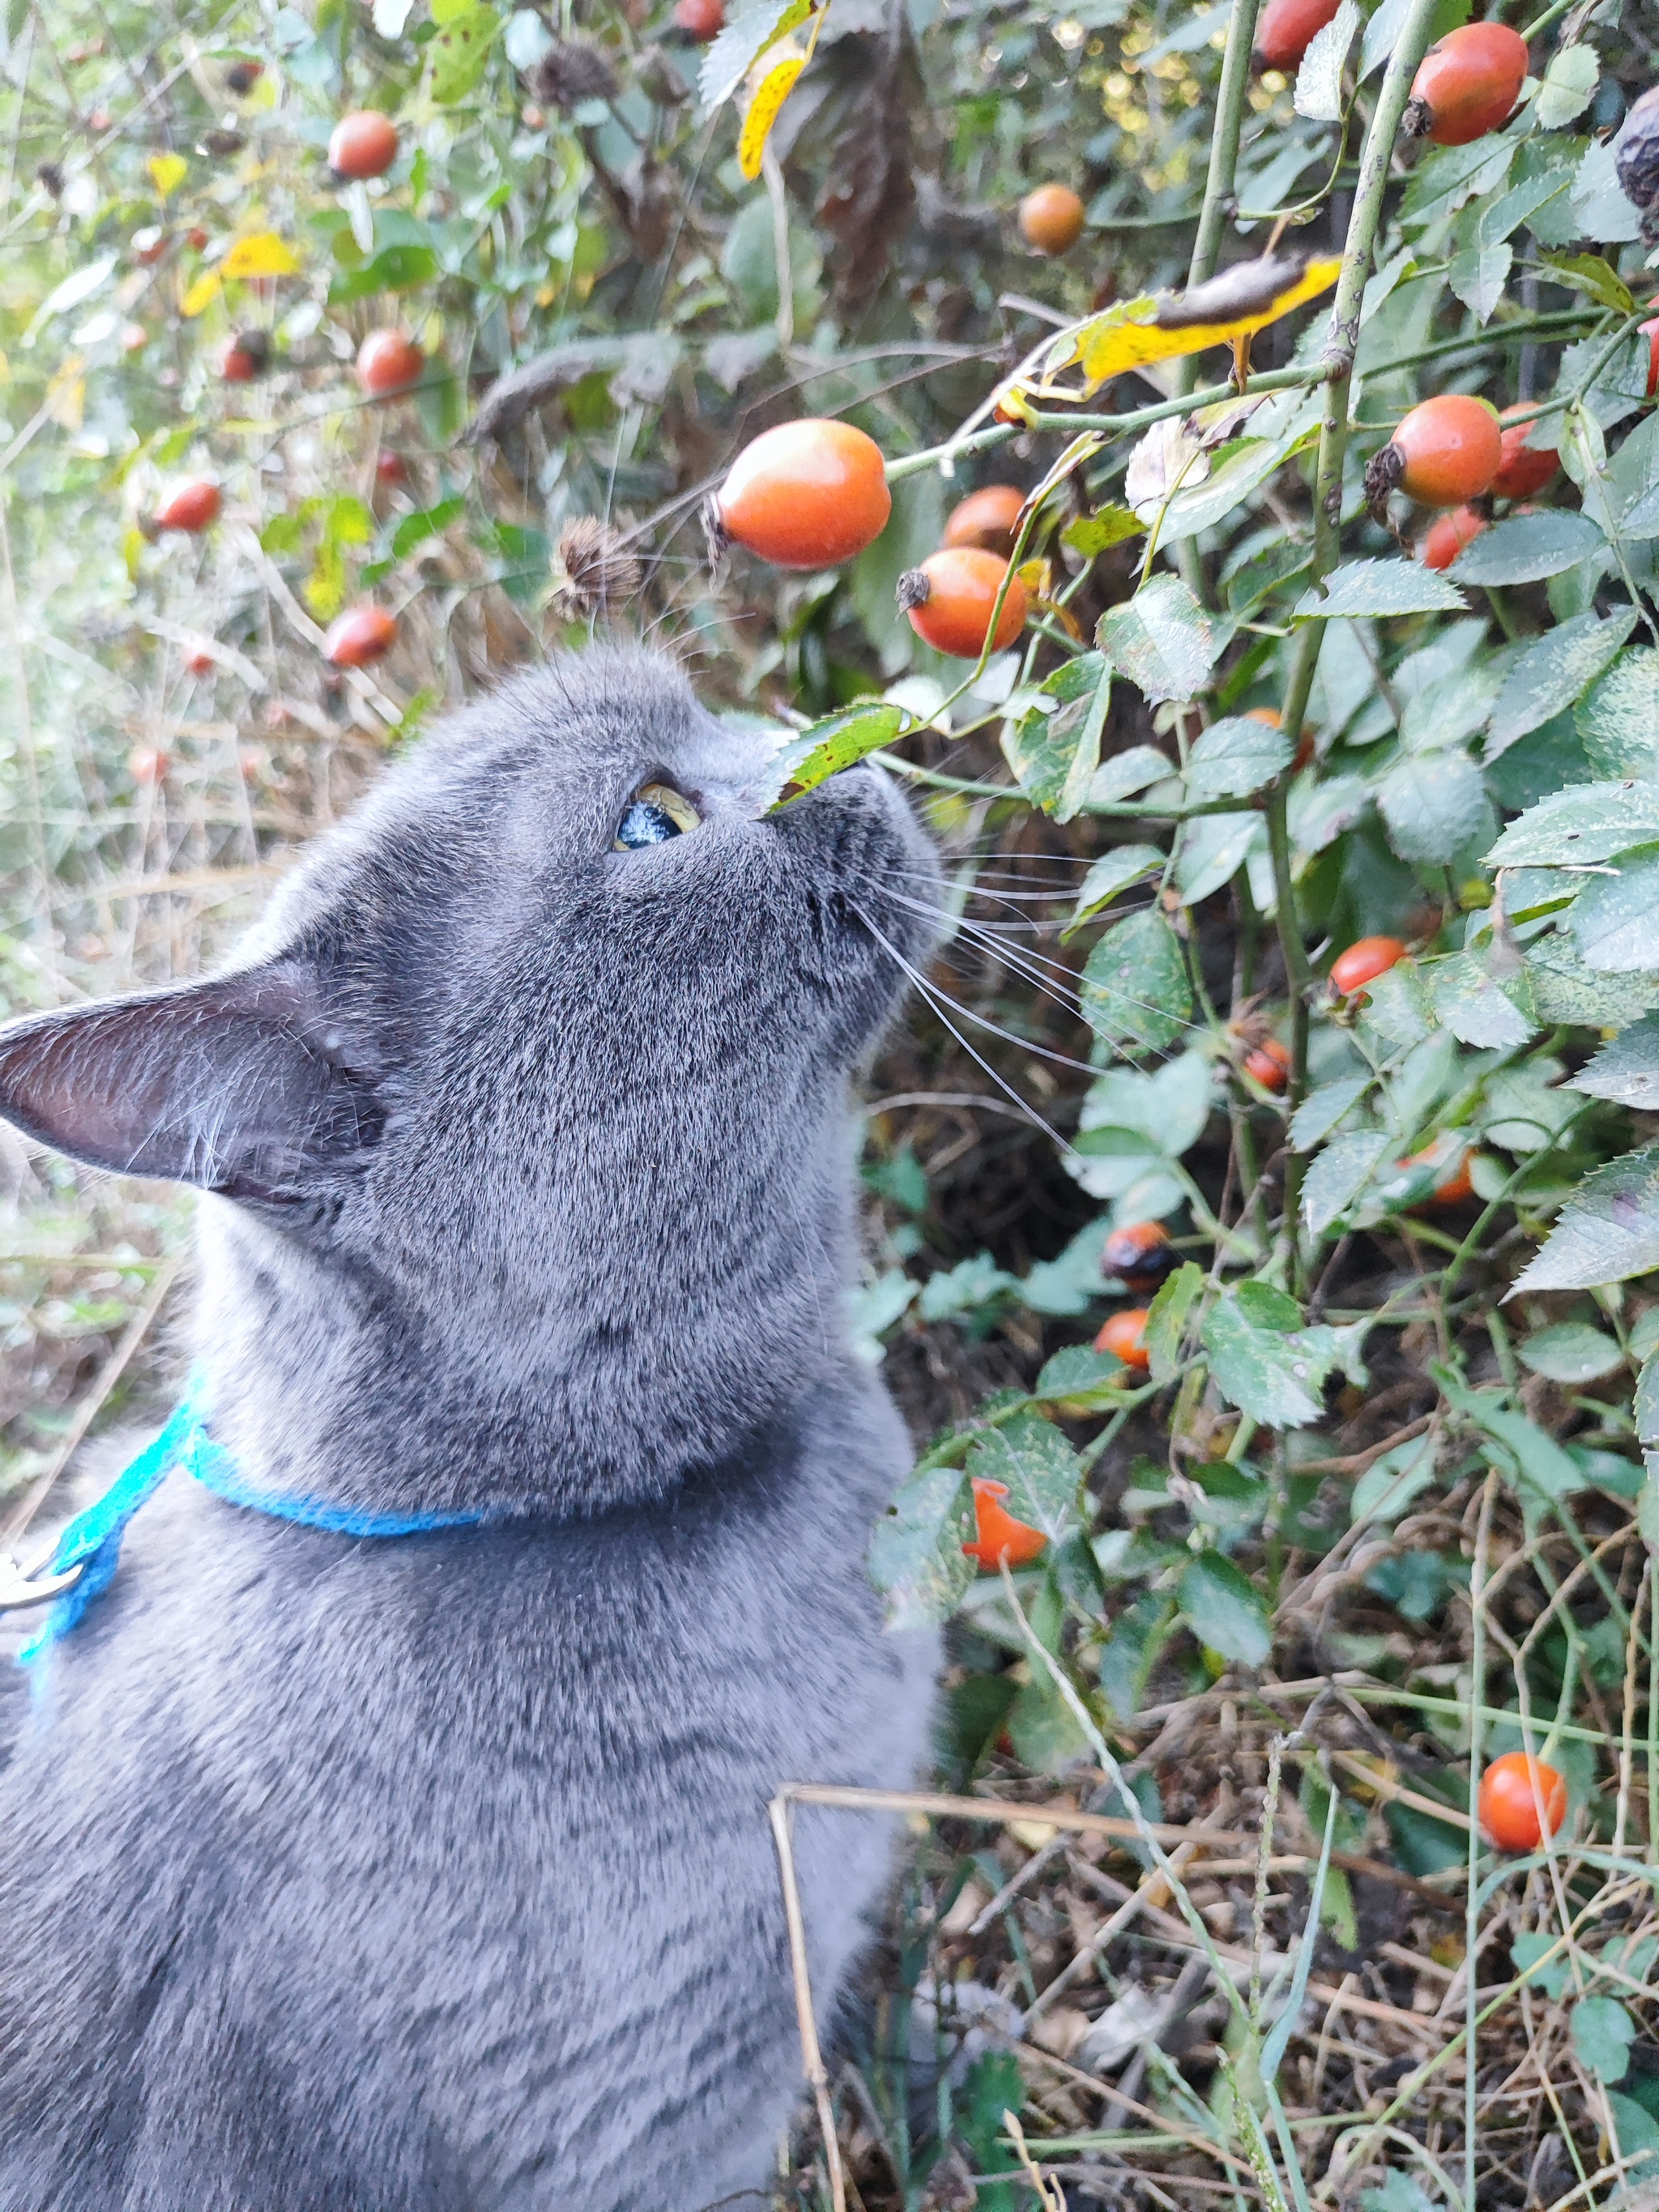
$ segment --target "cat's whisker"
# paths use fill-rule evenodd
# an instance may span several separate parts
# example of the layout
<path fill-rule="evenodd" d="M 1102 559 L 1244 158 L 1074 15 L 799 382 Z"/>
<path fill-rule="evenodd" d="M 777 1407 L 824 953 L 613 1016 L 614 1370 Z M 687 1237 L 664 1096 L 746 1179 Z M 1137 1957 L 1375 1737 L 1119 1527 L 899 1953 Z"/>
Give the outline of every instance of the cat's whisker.
<path fill-rule="evenodd" d="M 993 1065 L 981 1055 L 956 1026 L 944 1009 L 946 1005 L 955 1006 L 959 1012 L 967 1012 L 957 1002 L 937 992 L 920 969 L 897 951 L 854 900 L 848 899 L 848 905 L 873 939 L 916 987 L 954 1038 L 1027 1120 L 1049 1137 L 1063 1152 L 1071 1153 L 1073 1149 L 1014 1088 Z"/>

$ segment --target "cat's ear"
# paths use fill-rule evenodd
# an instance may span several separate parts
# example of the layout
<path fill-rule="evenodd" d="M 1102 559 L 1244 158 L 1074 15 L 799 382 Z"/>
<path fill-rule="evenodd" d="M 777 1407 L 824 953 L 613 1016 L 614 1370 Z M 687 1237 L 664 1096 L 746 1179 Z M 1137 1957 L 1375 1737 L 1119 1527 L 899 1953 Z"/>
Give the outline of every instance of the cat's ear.
<path fill-rule="evenodd" d="M 319 1180 L 374 1143 L 386 1118 L 372 1078 L 342 1063 L 315 979 L 300 962 L 285 959 L 191 985 L 28 1017 L 0 1030 L 0 1115 L 46 1146 L 101 1169 L 190 1183 L 256 1204 L 302 1200 Z"/>

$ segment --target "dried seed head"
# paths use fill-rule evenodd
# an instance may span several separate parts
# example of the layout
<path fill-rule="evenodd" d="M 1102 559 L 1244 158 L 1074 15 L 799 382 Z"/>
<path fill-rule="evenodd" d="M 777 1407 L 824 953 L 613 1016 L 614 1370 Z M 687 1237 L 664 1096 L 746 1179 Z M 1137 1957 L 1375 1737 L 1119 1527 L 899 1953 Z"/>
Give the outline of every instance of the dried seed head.
<path fill-rule="evenodd" d="M 556 41 L 528 72 L 529 82 L 538 101 L 568 114 L 587 100 L 612 98 L 619 89 L 619 81 L 605 54 L 590 42 L 573 39 Z"/>
<path fill-rule="evenodd" d="M 896 589 L 896 598 L 900 611 L 907 613 L 927 604 L 932 594 L 932 582 L 924 569 L 919 568 L 903 572 L 898 578 Z"/>
<path fill-rule="evenodd" d="M 711 493 L 703 501 L 701 515 L 705 538 L 708 565 L 711 572 L 718 569 L 729 550 L 731 541 L 730 534 L 726 527 L 718 495 Z"/>
<path fill-rule="evenodd" d="M 597 517 L 580 516 L 567 523 L 558 540 L 556 562 L 556 596 L 563 606 L 578 614 L 608 612 L 637 595 L 642 575 L 640 562 L 626 550 L 620 538 Z"/>
<path fill-rule="evenodd" d="M 1376 453 L 1366 465 L 1364 480 L 1368 506 L 1372 517 L 1381 526 L 1387 527 L 1389 497 L 1400 485 L 1406 465 L 1405 455 L 1391 441 Z"/>

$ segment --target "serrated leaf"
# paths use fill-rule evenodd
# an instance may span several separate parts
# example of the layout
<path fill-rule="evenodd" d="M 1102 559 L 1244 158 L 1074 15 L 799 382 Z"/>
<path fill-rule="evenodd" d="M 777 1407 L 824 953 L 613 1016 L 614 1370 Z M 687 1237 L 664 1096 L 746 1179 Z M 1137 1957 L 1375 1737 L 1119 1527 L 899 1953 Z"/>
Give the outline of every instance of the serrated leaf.
<path fill-rule="evenodd" d="M 1590 689 L 1574 710 L 1575 725 L 1593 770 L 1603 777 L 1652 776 L 1659 740 L 1659 649 L 1642 646 L 1625 651 Z"/>
<path fill-rule="evenodd" d="M 1291 1331 L 1260 1325 L 1236 1290 L 1223 1295 L 1206 1316 L 1201 1334 L 1214 1382 L 1229 1402 L 1265 1425 L 1279 1428 L 1307 1425 L 1321 1419 L 1322 1409 L 1316 1395 L 1336 1358 L 1331 1330 Z"/>
<path fill-rule="evenodd" d="M 1623 973 L 1659 970 L 1659 847 L 1646 847 L 1619 857 L 1616 874 L 1589 877 L 1570 911 L 1571 926 L 1581 957 L 1591 969 Z"/>
<path fill-rule="evenodd" d="M 1510 667 L 1492 712 L 1486 755 L 1489 763 L 1516 740 L 1574 704 L 1616 657 L 1638 621 L 1637 609 L 1625 606 L 1602 620 L 1591 611 L 1573 617 L 1531 644 Z"/>
<path fill-rule="evenodd" d="M 1292 1149 L 1303 1152 L 1311 1152 L 1326 1138 L 1368 1089 L 1370 1078 L 1360 1076 L 1340 1079 L 1316 1088 L 1307 1096 L 1290 1120 L 1289 1133 Z"/>
<path fill-rule="evenodd" d="M 1200 732 L 1188 757 L 1188 787 L 1190 798 L 1197 801 L 1248 796 L 1263 788 L 1290 764 L 1295 750 L 1290 738 L 1280 728 L 1249 716 L 1228 716 Z"/>
<path fill-rule="evenodd" d="M 896 1630 L 934 1626 L 948 1618 L 975 1577 L 975 1562 L 963 1553 L 962 1545 L 975 1540 L 975 1522 L 969 1485 L 962 1468 L 933 1468 L 902 1486 L 872 1533 L 868 1556 L 869 1578 L 885 1598 L 888 1625 Z"/>
<path fill-rule="evenodd" d="M 1455 295 L 1485 325 L 1502 300 L 1513 261 L 1513 250 L 1507 242 L 1478 245 L 1464 249 L 1453 257 L 1448 273 L 1448 283 Z"/>
<path fill-rule="evenodd" d="M 1386 62 L 1398 43 L 1406 24 L 1410 0 L 1383 0 L 1367 22 L 1362 50 L 1360 74 L 1362 81 Z M 1425 35 L 1431 45 L 1468 21 L 1472 11 L 1472 0 L 1443 0 L 1436 7 Z"/>
<path fill-rule="evenodd" d="M 1081 978 L 1082 1010 L 1091 1030 L 1106 1043 L 1132 1042 L 1158 1049 L 1176 1042 L 1191 1016 L 1190 988 L 1179 942 L 1161 912 L 1149 909 L 1128 915 L 1111 927 L 1092 948 Z"/>
<path fill-rule="evenodd" d="M 1650 1449 L 1659 1443 L 1659 1354 L 1650 1354 L 1642 1365 L 1635 1391 L 1632 1411 L 1638 1440 Z"/>
<path fill-rule="evenodd" d="M 1191 698 L 1202 685 L 1220 649 L 1209 622 L 1185 583 L 1173 575 L 1155 575 L 1129 600 L 1107 610 L 1100 618 L 1097 638 L 1117 667 L 1142 691 L 1149 704 Z"/>
<path fill-rule="evenodd" d="M 1121 800 L 1176 773 L 1170 757 L 1153 746 L 1139 744 L 1106 759 L 1091 780 L 1086 806 L 1109 804 Z"/>
<path fill-rule="evenodd" d="M 1540 1255 L 1517 1279 L 1509 1296 L 1528 1291 L 1594 1288 L 1646 1273 L 1659 1267 L 1659 1146 L 1649 1146 L 1614 1160 L 1585 1177 L 1568 1198 Z"/>
<path fill-rule="evenodd" d="M 1304 1183 L 1303 1208 L 1304 1221 L 1311 1234 L 1321 1235 L 1344 1212 L 1364 1188 L 1390 1147 L 1391 1140 L 1385 1132 L 1361 1132 L 1334 1139 L 1312 1163 Z"/>
<path fill-rule="evenodd" d="M 1073 1413 L 1103 1410 L 1121 1401 L 1124 1385 L 1131 1379 L 1123 1363 L 1087 1344 L 1063 1347 L 1045 1363 L 1032 1389 L 1034 1397 L 1053 1403 L 1060 1403 Z"/>
<path fill-rule="evenodd" d="M 1621 315 L 1630 313 L 1635 302 L 1628 287 L 1604 256 L 1558 252 L 1542 253 L 1540 259 L 1555 272 L 1556 278 L 1565 287 L 1583 293 Z"/>
<path fill-rule="evenodd" d="M 1493 867 L 1585 866 L 1608 861 L 1638 842 L 1659 839 L 1659 783 L 1626 779 L 1572 787 L 1548 795 L 1508 826 L 1485 857 Z"/>
<path fill-rule="evenodd" d="M 1008 1486 L 1006 1509 L 1014 1518 L 1042 1530 L 1056 1543 L 1079 1522 L 1078 1499 L 1082 1472 L 1075 1454 L 1058 1428 L 1035 1413 L 1019 1413 L 1003 1422 L 975 1444 L 968 1459 L 969 1475 L 992 1479 Z"/>
<path fill-rule="evenodd" d="M 1081 921 L 1105 907 L 1123 890 L 1151 875 L 1162 873 L 1165 855 L 1156 848 L 1140 844 L 1129 844 L 1112 848 L 1092 864 L 1080 887 L 1073 921 Z"/>
<path fill-rule="evenodd" d="M 1524 956 L 1526 978 L 1539 1020 L 1620 1029 L 1636 1020 L 1659 1002 L 1659 976 L 1592 970 L 1585 966 L 1570 934 L 1557 929 L 1528 946 Z"/>
<path fill-rule="evenodd" d="M 1386 617 L 1425 613 L 1466 611 L 1467 604 L 1460 592 L 1439 574 L 1407 560 L 1367 557 L 1340 564 L 1328 579 L 1325 597 L 1310 590 L 1298 602 L 1291 616 L 1294 622 L 1357 617 Z"/>
<path fill-rule="evenodd" d="M 1293 88 L 1293 104 L 1296 112 L 1310 119 L 1334 122 L 1342 115 L 1342 75 L 1347 55 L 1361 19 L 1354 0 L 1343 0 L 1334 18 L 1317 32 L 1304 52 Z"/>
<path fill-rule="evenodd" d="M 1603 1047 L 1578 1074 L 1567 1078 L 1566 1086 L 1643 1111 L 1659 1111 L 1659 1017 L 1644 1016 Z"/>
<path fill-rule="evenodd" d="M 220 264 L 222 276 L 227 279 L 245 280 L 283 276 L 297 273 L 301 264 L 295 249 L 272 231 L 250 234 L 235 241 Z"/>
<path fill-rule="evenodd" d="M 705 108 L 712 110 L 731 99 L 767 47 L 807 21 L 813 12 L 812 0 L 768 0 L 764 5 L 746 10 L 725 25 L 703 58 L 699 75 L 699 94 Z"/>
<path fill-rule="evenodd" d="M 1204 1272 L 1190 1260 L 1182 1264 L 1165 1281 L 1152 1300 L 1142 1339 L 1149 1356 L 1151 1379 L 1161 1384 L 1171 1380 L 1179 1368 L 1181 1350 L 1188 1318 L 1204 1288 Z"/>
<path fill-rule="evenodd" d="M 1522 1001 L 1529 999 L 1523 972 L 1508 989 L 1498 983 L 1475 954 L 1465 952 L 1438 961 L 1425 971 L 1437 1018 L 1459 1041 L 1480 1049 L 1509 1049 L 1525 1042 L 1539 1026 Z"/>
<path fill-rule="evenodd" d="M 1556 1501 L 1584 1488 L 1588 1478 L 1558 1443 L 1526 1416 L 1506 1407 L 1502 1391 L 1467 1389 L 1446 1370 L 1436 1367 L 1433 1370 L 1448 1401 L 1503 1449 L 1504 1471 L 1514 1473 L 1547 1498 Z"/>
<path fill-rule="evenodd" d="M 1399 761 L 1377 786 L 1376 799 L 1391 844 L 1403 860 L 1431 865 L 1446 864 L 1490 830 L 1492 819 L 1481 771 L 1461 750 L 1425 757 L 1407 757 Z"/>
<path fill-rule="evenodd" d="M 1143 532 L 1145 526 L 1130 508 L 1108 504 L 1091 514 L 1072 521 L 1061 532 L 1061 544 L 1087 559 Z"/>
<path fill-rule="evenodd" d="M 902 708 L 881 702 L 870 702 L 819 720 L 781 748 L 771 768 L 781 794 L 769 811 L 774 812 L 817 787 L 836 773 L 893 742 L 908 720 Z"/>
<path fill-rule="evenodd" d="M 1500 586 L 1540 580 L 1563 572 L 1598 552 L 1606 542 L 1601 532 L 1584 516 L 1566 509 L 1506 517 L 1474 539 L 1453 564 L 1449 573 L 1457 583 Z"/>
<path fill-rule="evenodd" d="M 1558 48 L 1547 64 L 1533 110 L 1539 129 L 1547 131 L 1559 129 L 1579 115 L 1592 100 L 1600 77 L 1600 60 L 1595 50 L 1585 44 Z"/>
<path fill-rule="evenodd" d="M 1254 848 L 1267 852 L 1267 831 L 1262 816 L 1254 811 L 1203 817 L 1181 825 L 1174 874 L 1176 886 L 1186 905 L 1197 905 L 1230 882 Z"/>
<path fill-rule="evenodd" d="M 1207 1551 L 1197 1555 L 1183 1571 L 1176 1589 L 1179 1608 L 1199 1641 L 1232 1663 L 1252 1668 L 1263 1664 L 1272 1650 L 1271 1621 L 1265 1600 L 1238 1567 L 1218 1552 Z"/>
<path fill-rule="evenodd" d="M 1537 1331 L 1518 1346 L 1518 1358 L 1529 1370 L 1563 1384 L 1577 1386 L 1612 1375 L 1625 1367 L 1625 1355 L 1615 1339 L 1586 1323 L 1571 1322 L 1551 1325 Z"/>
<path fill-rule="evenodd" d="M 1074 817 L 1087 794 L 1098 762 L 1100 740 L 1110 701 L 1112 665 L 1097 651 L 1069 659 L 1045 680 L 1029 709 L 1016 721 L 1005 726 L 1001 748 L 1020 785 L 1035 804 L 1063 822 Z"/>

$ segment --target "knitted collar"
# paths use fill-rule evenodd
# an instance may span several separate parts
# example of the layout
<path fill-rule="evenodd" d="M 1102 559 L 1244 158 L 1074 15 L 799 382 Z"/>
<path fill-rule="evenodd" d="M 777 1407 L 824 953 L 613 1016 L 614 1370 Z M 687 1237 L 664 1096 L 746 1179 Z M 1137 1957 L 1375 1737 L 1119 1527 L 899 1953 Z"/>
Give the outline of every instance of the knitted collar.
<path fill-rule="evenodd" d="M 64 1527 L 49 1559 L 30 1571 L 48 1580 L 73 1573 L 74 1581 L 53 1595 L 44 1623 L 19 1655 L 20 1663 L 29 1664 L 71 1632 L 114 1579 L 126 1527 L 170 1473 L 181 1470 L 232 1504 L 302 1525 L 362 1539 L 392 1538 L 479 1523 L 485 1516 L 477 1510 L 403 1514 L 376 1513 L 313 1497 L 295 1497 L 259 1488 L 244 1480 L 232 1456 L 210 1437 L 204 1408 L 204 1378 L 198 1374 L 159 1437 L 129 1464 L 106 1492 Z"/>

